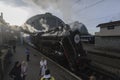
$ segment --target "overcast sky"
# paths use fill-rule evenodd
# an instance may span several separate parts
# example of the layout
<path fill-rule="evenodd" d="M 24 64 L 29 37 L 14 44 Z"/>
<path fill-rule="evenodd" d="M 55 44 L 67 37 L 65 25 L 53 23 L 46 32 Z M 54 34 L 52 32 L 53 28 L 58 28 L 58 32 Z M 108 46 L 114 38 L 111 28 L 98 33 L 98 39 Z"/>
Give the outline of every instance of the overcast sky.
<path fill-rule="evenodd" d="M 100 30 L 96 28 L 97 25 L 101 23 L 113 21 L 118 20 L 120 20 L 120 0 L 0 0 L 0 12 L 3 12 L 4 16 L 4 19 L 9 23 L 13 25 L 21 25 L 30 17 L 34 15 L 43 13 L 47 12 L 51 12 L 53 14 L 57 16 L 67 23 L 70 23 L 76 21 L 82 22 L 88 29 L 90 33 L 95 34 L 93 33 L 98 31 Z"/>

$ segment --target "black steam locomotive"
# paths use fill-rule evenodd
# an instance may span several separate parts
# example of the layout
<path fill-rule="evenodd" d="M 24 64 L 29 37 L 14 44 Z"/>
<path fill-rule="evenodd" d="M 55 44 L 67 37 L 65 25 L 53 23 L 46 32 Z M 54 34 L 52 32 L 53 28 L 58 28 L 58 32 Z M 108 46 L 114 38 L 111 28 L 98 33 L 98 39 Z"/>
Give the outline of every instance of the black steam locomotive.
<path fill-rule="evenodd" d="M 50 55 L 52 59 L 53 58 L 55 60 L 60 60 L 62 62 L 66 62 L 69 66 L 70 70 L 75 71 L 81 68 L 85 65 L 87 64 L 88 66 L 89 62 L 87 59 L 87 56 L 84 50 L 83 49 L 80 39 L 80 32 L 77 30 L 71 31 L 73 30 L 68 30 L 70 31 L 66 31 L 63 33 L 58 32 L 60 31 L 52 33 L 50 31 L 48 32 L 40 32 L 37 34 L 33 36 L 32 35 L 32 40 L 31 40 L 32 42 L 37 48 L 38 49 L 45 55 L 50 57 Z"/>

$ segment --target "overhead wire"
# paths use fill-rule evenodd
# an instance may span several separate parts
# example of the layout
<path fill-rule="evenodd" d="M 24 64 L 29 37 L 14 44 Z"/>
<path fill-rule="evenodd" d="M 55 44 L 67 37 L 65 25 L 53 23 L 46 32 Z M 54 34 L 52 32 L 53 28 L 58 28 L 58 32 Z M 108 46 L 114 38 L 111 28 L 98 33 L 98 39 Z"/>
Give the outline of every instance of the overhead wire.
<path fill-rule="evenodd" d="M 90 21 L 91 22 L 97 20 L 104 19 L 109 17 L 113 18 L 112 17 L 116 16 L 117 14 L 120 15 L 120 12 L 116 13 L 115 13 L 108 16 L 101 17 L 92 19 L 86 20 L 83 21 Z M 106 0 L 100 0 L 96 2 L 81 9 L 78 10 L 80 11 L 79 14 L 80 12 L 92 7 L 105 1 Z M 84 18 L 83 16 L 82 18 Z M 114 15 L 114 16 L 113 16 L 113 15 Z"/>
<path fill-rule="evenodd" d="M 83 21 L 89 21 L 90 22 L 102 19 L 109 18 L 114 18 L 112 17 L 116 18 L 115 17 L 120 15 L 120 12 L 116 13 L 110 15 L 97 18 L 96 18 L 85 20 Z M 113 15 L 114 15 L 114 16 L 113 17 Z"/>
<path fill-rule="evenodd" d="M 79 14 L 80 12 L 92 7 L 105 1 L 106 0 L 101 0 L 99 1 L 98 1 L 92 4 L 85 7 L 81 9 L 78 10 L 80 11 Z"/>

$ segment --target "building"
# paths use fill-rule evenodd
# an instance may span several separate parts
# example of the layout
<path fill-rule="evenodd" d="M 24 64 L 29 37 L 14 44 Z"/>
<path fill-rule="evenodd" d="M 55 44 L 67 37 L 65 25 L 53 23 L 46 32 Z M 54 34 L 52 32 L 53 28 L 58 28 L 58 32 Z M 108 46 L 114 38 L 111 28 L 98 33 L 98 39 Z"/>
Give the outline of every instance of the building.
<path fill-rule="evenodd" d="M 96 48 L 98 48 L 110 50 L 120 50 L 120 21 L 115 21 L 113 22 L 104 23 L 97 25 L 99 26 L 96 26 L 100 28 L 100 32 L 96 32 L 95 35 L 95 44 Z"/>
<path fill-rule="evenodd" d="M 99 67 L 103 73 L 104 72 L 106 75 L 110 75 L 115 77 L 116 76 L 120 77 L 120 53 L 119 55 L 120 49 L 120 21 L 115 21 L 113 22 L 103 23 L 98 25 L 97 27 L 100 28 L 100 31 L 95 33 L 95 46 L 94 51 L 93 53 L 89 53 L 88 55 L 92 60 L 92 64 L 95 66 Z M 114 80 L 116 80 L 115 78 Z"/>
<path fill-rule="evenodd" d="M 11 43 L 10 41 L 12 40 L 16 40 L 14 39 L 18 40 L 20 35 L 20 31 L 18 26 L 11 26 L 5 21 L 3 17 L 3 13 L 1 13 L 0 18 L 0 46 L 2 46 L 6 44 Z"/>
<path fill-rule="evenodd" d="M 3 19 L 3 13 L 1 13 L 0 17 L 0 21 L 4 20 Z"/>
<path fill-rule="evenodd" d="M 2 37 L 2 28 L 4 20 L 3 19 L 3 13 L 1 13 L 0 18 L 0 46 L 3 42 Z"/>

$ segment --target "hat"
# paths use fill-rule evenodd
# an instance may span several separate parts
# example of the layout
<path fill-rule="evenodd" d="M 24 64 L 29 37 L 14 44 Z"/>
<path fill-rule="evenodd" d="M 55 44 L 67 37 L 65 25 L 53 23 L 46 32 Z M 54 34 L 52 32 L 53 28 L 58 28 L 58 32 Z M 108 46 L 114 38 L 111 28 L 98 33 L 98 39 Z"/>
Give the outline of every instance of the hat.
<path fill-rule="evenodd" d="M 50 78 L 51 77 L 50 72 L 50 70 L 48 68 L 45 72 L 44 78 Z"/>

